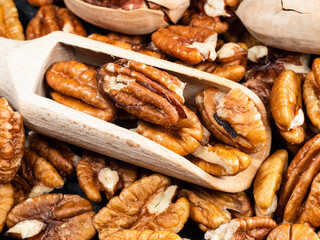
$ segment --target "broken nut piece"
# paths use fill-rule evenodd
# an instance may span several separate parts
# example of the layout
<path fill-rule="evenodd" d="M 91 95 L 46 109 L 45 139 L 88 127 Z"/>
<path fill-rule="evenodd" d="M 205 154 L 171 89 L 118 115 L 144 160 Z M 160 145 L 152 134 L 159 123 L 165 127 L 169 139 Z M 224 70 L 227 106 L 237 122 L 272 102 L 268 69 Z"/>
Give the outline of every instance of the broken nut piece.
<path fill-rule="evenodd" d="M 207 59 L 214 61 L 217 57 L 215 48 L 217 43 L 217 33 L 214 31 L 206 28 L 185 26 L 179 25 L 172 25 L 165 28 L 159 28 L 156 32 L 152 34 L 152 40 L 157 47 L 161 51 L 170 56 L 179 59 L 185 63 L 195 65 Z"/>
<path fill-rule="evenodd" d="M 222 92 L 214 88 L 208 88 L 197 95 L 195 100 L 196 106 L 208 130 L 218 139 L 228 145 L 238 148 L 247 153 L 251 153 L 256 152 L 263 148 L 266 143 L 266 130 L 260 114 L 252 100 L 250 100 L 248 96 L 239 89 L 236 88 L 227 93 Z"/>
<path fill-rule="evenodd" d="M 190 207 L 188 201 L 184 198 L 179 198 L 174 204 L 172 201 L 176 193 L 176 186 L 172 186 L 169 178 L 159 174 L 154 174 L 150 176 L 142 178 L 123 190 L 122 191 L 119 196 L 113 197 L 104 208 L 99 211 L 94 218 L 94 224 L 99 233 L 99 239 L 103 239 L 110 234 L 119 231 L 127 229 L 136 230 L 171 231 L 175 233 L 179 232 L 183 227 L 189 216 Z"/>
<path fill-rule="evenodd" d="M 10 106 L 5 98 L 0 98 L 0 147 L 0 184 L 8 183 L 13 179 L 21 164 L 21 162 L 24 152 L 24 148 L 25 136 L 22 117 L 19 113 L 14 111 Z"/>
<path fill-rule="evenodd" d="M 138 62 L 123 59 L 114 63 L 108 63 L 104 65 L 99 69 L 97 77 L 99 90 L 102 95 L 113 100 L 118 108 L 122 108 L 128 112 L 141 118 L 146 121 L 163 126 L 172 126 L 178 121 L 179 117 L 187 118 L 183 108 L 183 94 L 184 84 L 177 78 L 172 76 L 165 72 Z"/>

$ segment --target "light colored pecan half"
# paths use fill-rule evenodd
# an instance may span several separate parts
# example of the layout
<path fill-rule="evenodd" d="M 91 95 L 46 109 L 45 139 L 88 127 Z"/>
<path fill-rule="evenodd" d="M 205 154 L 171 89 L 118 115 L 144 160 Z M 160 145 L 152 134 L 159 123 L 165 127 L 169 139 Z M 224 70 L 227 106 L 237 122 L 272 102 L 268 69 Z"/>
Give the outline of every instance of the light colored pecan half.
<path fill-rule="evenodd" d="M 14 205 L 14 189 L 12 185 L 10 184 L 0 184 L 0 233 L 1 233 L 6 222 L 7 215 L 11 209 Z"/>
<path fill-rule="evenodd" d="M 242 152 L 238 149 L 222 144 L 212 144 L 214 145 L 200 146 L 195 152 L 191 153 L 197 158 L 191 160 L 193 163 L 205 171 L 213 175 L 218 176 L 233 176 L 246 169 L 251 164 L 251 160 L 250 156 Z"/>
<path fill-rule="evenodd" d="M 194 65 L 199 63 L 207 59 L 212 60 L 212 61 L 216 59 L 216 52 L 215 50 L 217 42 L 217 33 L 214 31 L 206 28 L 185 26 L 179 25 L 172 25 L 165 28 L 159 28 L 156 32 L 152 34 L 152 40 L 157 47 L 164 53 L 168 55 L 176 58 L 188 64 Z"/>
<path fill-rule="evenodd" d="M 165 72 L 138 62 L 125 60 L 124 59 L 114 63 L 108 63 L 102 66 L 98 72 L 97 78 L 98 80 L 99 92 L 107 98 L 110 97 L 115 102 L 116 106 L 125 110 L 131 114 L 135 115 L 149 122 L 160 125 L 167 126 L 171 126 L 177 122 L 180 117 L 186 117 L 183 107 L 183 92 L 184 84 L 177 78 L 172 76 Z"/>
<path fill-rule="evenodd" d="M 22 117 L 19 113 L 14 111 L 9 105 L 5 98 L 0 98 L 0 184 L 7 183 L 13 179 L 21 164 L 21 160 L 23 156 L 24 152 L 24 148 L 25 136 Z"/>
<path fill-rule="evenodd" d="M 171 150 L 182 156 L 188 155 L 196 150 L 200 145 L 200 143 L 203 139 L 203 130 L 200 121 L 195 113 L 183 106 L 184 111 L 188 118 L 179 118 L 178 122 L 174 125 L 170 127 L 160 126 L 147 123 L 148 122 L 140 121 L 138 122 L 138 126 L 136 132 L 150 139 Z"/>
<path fill-rule="evenodd" d="M 122 230 L 124 231 L 120 231 L 113 233 L 112 233 L 103 238 L 99 238 L 102 240 L 152 240 L 178 240 L 182 240 L 178 235 L 169 231 L 158 231 L 146 230 L 142 231 L 134 230 Z"/>
<path fill-rule="evenodd" d="M 222 224 L 229 222 L 232 218 L 237 217 L 245 216 L 250 217 L 253 213 L 253 209 L 250 203 L 249 199 L 244 192 L 236 193 L 227 193 L 211 190 L 207 190 L 200 188 L 195 188 L 190 190 L 185 189 L 179 190 L 179 196 L 187 198 L 190 204 L 190 218 L 196 222 L 197 222 L 199 226 L 202 231 L 206 231 L 218 228 Z"/>
<path fill-rule="evenodd" d="M 279 190 L 282 179 L 282 176 L 288 161 L 288 154 L 285 149 L 278 150 L 270 156 L 263 162 L 258 171 L 254 183 L 253 191 L 255 202 L 255 211 L 257 216 L 264 216 L 272 218 L 275 211 L 277 207 L 277 191 Z"/>
<path fill-rule="evenodd" d="M 111 160 L 107 161 L 105 156 L 91 152 L 85 151 L 82 157 L 77 166 L 77 174 L 80 186 L 84 191 L 86 195 L 91 201 L 100 202 L 102 199 L 100 192 L 104 191 L 108 199 L 111 199 L 114 195 L 116 191 L 124 188 L 129 186 L 137 180 L 137 170 L 134 166 L 130 166 L 116 162 L 115 160 Z"/>
<path fill-rule="evenodd" d="M 8 215 L 6 224 L 7 223 L 9 230 L 6 234 L 8 236 L 13 236 L 17 238 L 24 239 L 29 237 L 33 237 L 33 239 L 54 239 L 61 240 L 65 239 L 84 240 L 89 240 L 94 236 L 96 232 L 92 222 L 93 215 L 91 203 L 77 195 L 49 194 L 36 197 L 30 198 L 14 207 Z"/>
<path fill-rule="evenodd" d="M 220 226 L 218 229 L 206 232 L 205 237 L 206 240 L 244 240 L 242 239 L 249 240 L 263 240 L 273 228 L 275 228 L 277 225 L 275 221 L 269 218 L 265 217 L 247 217 L 243 218 L 238 218 L 231 221 Z"/>
<path fill-rule="evenodd" d="M 180 198 L 174 203 L 172 202 L 177 190 L 177 186 L 172 185 L 169 178 L 159 174 L 154 174 L 150 176 L 142 178 L 123 190 L 120 195 L 112 198 L 105 207 L 100 210 L 94 218 L 94 224 L 99 233 L 99 239 L 103 239 L 108 235 L 114 232 L 129 229 L 136 230 L 171 231 L 175 233 L 179 232 L 183 227 L 189 216 L 190 207 L 188 201 L 184 198 Z"/>
<path fill-rule="evenodd" d="M 292 224 L 294 225 L 287 224 L 283 224 L 273 229 L 269 234 L 267 238 L 267 240 L 297 240 L 301 239 L 308 240 L 319 240 L 319 238 L 315 232 L 309 227 L 305 225 L 299 224 Z"/>
<path fill-rule="evenodd" d="M 47 84 L 59 93 L 52 93 L 53 98 L 59 102 L 77 110 L 79 110 L 107 121 L 112 121 L 115 117 L 115 108 L 113 103 L 108 99 L 103 98 L 98 91 L 96 78 L 97 68 L 93 66 L 88 65 L 75 61 L 62 61 L 51 65 L 46 74 Z M 63 95 L 69 96 L 69 98 L 64 96 Z M 76 101 L 80 99 L 80 102 Z"/>
<path fill-rule="evenodd" d="M 17 9 L 13 0 L 0 0 L 0 37 L 3 37 L 16 40 L 25 40 L 25 38 L 23 28 L 19 19 L 19 17 Z"/>
<path fill-rule="evenodd" d="M 84 28 L 81 23 L 74 14 L 65 8 L 60 8 L 54 5 L 46 5 L 41 7 L 38 11 L 36 16 L 30 21 L 26 29 L 26 39 L 29 40 L 43 36 L 55 31 L 62 31 L 71 33 L 82 36 L 86 36 L 87 34 Z"/>
<path fill-rule="evenodd" d="M 216 138 L 229 145 L 238 148 L 247 153 L 257 152 L 266 144 L 266 130 L 261 118 L 261 116 L 252 100 L 250 100 L 248 96 L 239 89 L 236 88 L 227 93 L 222 92 L 214 88 L 208 88 L 197 95 L 195 100 L 196 106 L 207 128 Z"/>
<path fill-rule="evenodd" d="M 270 97 L 270 104 L 272 115 L 274 119 L 276 124 L 280 131 L 280 133 L 289 143 L 296 144 L 303 142 L 305 135 L 304 126 L 303 128 L 304 120 L 304 114 L 302 108 L 301 77 L 291 70 L 286 70 L 278 77 L 273 86 Z"/>

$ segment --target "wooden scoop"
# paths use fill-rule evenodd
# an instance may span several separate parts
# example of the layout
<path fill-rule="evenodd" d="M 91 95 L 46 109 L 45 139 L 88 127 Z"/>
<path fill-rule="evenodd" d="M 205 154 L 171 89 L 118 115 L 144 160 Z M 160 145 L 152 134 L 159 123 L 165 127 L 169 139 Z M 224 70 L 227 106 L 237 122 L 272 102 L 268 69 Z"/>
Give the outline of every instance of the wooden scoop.
<path fill-rule="evenodd" d="M 32 130 L 93 151 L 171 176 L 206 187 L 231 192 L 238 192 L 249 188 L 258 168 L 270 152 L 271 138 L 271 132 L 265 107 L 258 97 L 248 89 L 241 85 L 217 76 L 194 69 L 127 50 L 93 40 L 62 32 L 55 32 L 42 38 L 24 43 L 0 38 L 0 69 L 1 73 L 0 86 L 0 96 L 6 97 L 13 106 L 22 114 L 26 126 Z M 50 65 L 58 61 L 67 61 L 74 60 L 90 64 L 101 65 L 119 58 L 126 58 L 144 63 L 166 71 L 187 83 L 184 94 L 187 106 L 194 110 L 194 100 L 197 93 L 209 87 L 214 87 L 226 92 L 233 88 L 239 88 L 253 100 L 261 114 L 267 133 L 268 141 L 264 148 L 255 154 L 251 154 L 252 162 L 248 169 L 232 177 L 213 177 L 186 159 L 158 144 L 134 132 L 64 106 L 46 97 L 44 74 Z"/>
<path fill-rule="evenodd" d="M 189 0 L 176 0 L 172 1 L 164 0 L 154 0 L 142 1 L 144 6 L 140 8 L 128 11 L 129 10 L 115 9 L 98 6 L 87 3 L 82 0 L 64 0 L 67 7 L 75 14 L 79 17 L 88 22 L 99 27 L 122 33 L 136 35 L 152 33 L 159 28 L 169 25 L 167 18 L 175 24 L 180 18 L 189 5 Z M 161 9 L 157 10 L 148 8 L 145 2 L 151 2 L 163 7 L 164 10 Z"/>

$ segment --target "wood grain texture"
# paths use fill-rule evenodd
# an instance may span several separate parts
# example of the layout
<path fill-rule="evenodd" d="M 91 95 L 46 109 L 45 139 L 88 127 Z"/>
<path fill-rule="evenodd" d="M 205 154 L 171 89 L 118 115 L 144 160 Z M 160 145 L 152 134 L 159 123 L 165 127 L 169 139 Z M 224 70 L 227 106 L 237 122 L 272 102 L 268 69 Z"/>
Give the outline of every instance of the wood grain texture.
<path fill-rule="evenodd" d="M 260 41 L 266 45 L 290 51 L 318 54 L 320 53 L 320 34 L 319 30 L 320 14 L 320 1 L 316 0 L 258 0 L 243 0 L 237 9 L 236 13 L 251 34 Z"/>
<path fill-rule="evenodd" d="M 54 32 L 42 38 L 34 40 L 12 52 L 3 63 L 8 66 L 1 66 L 9 71 L 7 78 L 1 77 L 0 93 L 10 101 L 16 109 L 20 111 L 27 127 L 38 132 L 70 143 L 85 148 L 143 167 L 199 185 L 228 192 L 237 192 L 242 191 L 250 187 L 257 170 L 265 158 L 269 155 L 271 143 L 271 131 L 264 105 L 257 96 L 244 86 L 217 76 L 194 69 L 134 52 L 67 33 L 59 32 Z M 69 108 L 45 97 L 44 75 L 49 66 L 54 62 L 74 60 L 97 65 L 101 65 L 119 58 L 126 58 L 144 63 L 166 71 L 187 83 L 184 93 L 187 106 L 194 110 L 194 99 L 196 94 L 208 87 L 216 87 L 223 91 L 228 91 L 233 88 L 239 88 L 253 100 L 261 115 L 266 128 L 268 141 L 265 147 L 259 152 L 251 155 L 252 163 L 248 169 L 232 177 L 213 177 L 184 158 L 152 141 L 134 132 Z"/>

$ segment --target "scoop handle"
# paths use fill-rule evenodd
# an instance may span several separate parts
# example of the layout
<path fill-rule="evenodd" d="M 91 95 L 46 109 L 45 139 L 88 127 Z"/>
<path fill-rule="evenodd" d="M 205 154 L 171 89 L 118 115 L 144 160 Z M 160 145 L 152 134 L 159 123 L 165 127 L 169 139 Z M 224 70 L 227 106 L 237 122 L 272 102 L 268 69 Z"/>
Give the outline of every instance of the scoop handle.
<path fill-rule="evenodd" d="M 7 60 L 8 55 L 14 51 L 16 49 L 26 44 L 29 41 L 18 41 L 4 38 L 0 37 L 0 97 L 5 97 L 16 109 L 17 107 L 16 94 L 13 85 L 13 83 L 10 77 L 9 71 L 9 67 L 10 67 Z"/>

